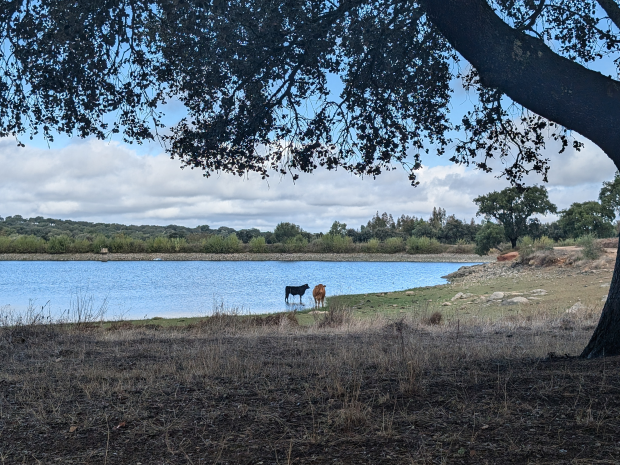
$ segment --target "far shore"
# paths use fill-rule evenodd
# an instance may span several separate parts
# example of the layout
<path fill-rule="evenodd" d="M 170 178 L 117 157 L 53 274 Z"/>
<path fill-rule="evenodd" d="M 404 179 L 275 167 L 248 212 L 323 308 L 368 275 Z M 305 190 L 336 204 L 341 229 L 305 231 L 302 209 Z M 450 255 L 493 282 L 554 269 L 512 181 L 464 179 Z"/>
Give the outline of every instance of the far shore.
<path fill-rule="evenodd" d="M 0 254 L 0 261 L 151 261 L 155 260 L 170 261 L 324 261 L 347 262 L 425 262 L 484 263 L 496 261 L 496 256 L 481 256 L 473 254 L 456 254 L 452 253 L 430 254 L 412 254 L 400 253 L 392 254 L 378 253 L 374 254 L 364 253 L 263 253 L 210 254 L 204 253 L 133 253 L 123 254 L 119 253 L 97 254 L 90 253 L 74 254 L 47 254 L 35 253 L 33 254 Z"/>

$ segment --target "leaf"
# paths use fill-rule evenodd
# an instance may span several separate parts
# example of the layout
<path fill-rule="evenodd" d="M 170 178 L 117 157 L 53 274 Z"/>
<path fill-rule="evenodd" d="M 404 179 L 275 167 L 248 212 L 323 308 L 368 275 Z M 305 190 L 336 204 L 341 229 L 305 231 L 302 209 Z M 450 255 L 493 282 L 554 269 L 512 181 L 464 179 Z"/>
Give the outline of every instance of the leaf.
<path fill-rule="evenodd" d="M 69 430 L 69 433 L 72 433 L 76 431 L 77 430 L 77 426 L 71 426 Z"/>
<path fill-rule="evenodd" d="M 489 427 L 489 425 L 483 425 L 481 428 L 482 430 L 490 428 Z"/>
<path fill-rule="evenodd" d="M 120 429 L 122 427 L 126 426 L 126 422 L 122 421 L 124 422 L 119 423 L 116 427 L 116 429 Z"/>

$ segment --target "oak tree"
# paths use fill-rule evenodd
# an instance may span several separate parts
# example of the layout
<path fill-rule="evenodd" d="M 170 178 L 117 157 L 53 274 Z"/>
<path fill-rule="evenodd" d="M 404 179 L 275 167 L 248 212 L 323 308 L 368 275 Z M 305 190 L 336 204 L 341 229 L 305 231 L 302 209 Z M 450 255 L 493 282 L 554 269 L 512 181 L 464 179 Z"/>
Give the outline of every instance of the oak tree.
<path fill-rule="evenodd" d="M 576 238 L 587 235 L 591 235 L 601 238 L 612 237 L 615 232 L 613 225 L 611 222 L 615 217 L 614 211 L 610 208 L 596 201 L 589 201 L 581 203 L 575 202 L 567 209 L 560 212 L 561 216 L 558 222 L 560 226 L 569 237 Z"/>
<path fill-rule="evenodd" d="M 535 171 L 545 180 L 550 165 L 542 151 L 549 140 L 559 140 L 561 149 L 580 144 L 570 136 L 573 130 L 599 146 L 620 169 L 620 84 L 616 67 L 620 50 L 620 8 L 615 0 L 189 0 L 40 0 L 36 2 L 0 0 L 0 137 L 41 134 L 51 140 L 57 132 L 85 137 L 107 138 L 116 133 L 132 143 L 158 138 L 183 166 L 204 170 L 205 175 L 220 171 L 243 175 L 253 170 L 265 177 L 275 170 L 297 177 L 320 166 L 373 176 L 403 163 L 413 184 L 423 156 L 432 151 L 449 156 L 451 160 L 490 171 L 498 158 L 504 160 L 500 174 L 520 186 L 526 173 Z M 587 357 L 620 354 L 620 266 L 616 266 L 609 296 L 592 340 L 582 354 Z M 473 107 L 461 117 L 450 115 L 454 84 L 460 81 L 468 93 Z M 183 110 L 168 113 L 166 103 Z M 176 113 L 180 120 L 169 123 Z"/>
<path fill-rule="evenodd" d="M 518 238 L 527 234 L 529 225 L 533 219 L 533 215 L 538 214 L 544 215 L 557 212 L 556 206 L 549 201 L 547 191 L 544 186 L 534 186 L 523 189 L 515 187 L 507 188 L 499 192 L 492 192 L 473 199 L 478 207 L 477 215 L 485 215 L 496 219 L 503 227 L 505 236 L 510 240 L 512 247 L 516 247 Z"/>

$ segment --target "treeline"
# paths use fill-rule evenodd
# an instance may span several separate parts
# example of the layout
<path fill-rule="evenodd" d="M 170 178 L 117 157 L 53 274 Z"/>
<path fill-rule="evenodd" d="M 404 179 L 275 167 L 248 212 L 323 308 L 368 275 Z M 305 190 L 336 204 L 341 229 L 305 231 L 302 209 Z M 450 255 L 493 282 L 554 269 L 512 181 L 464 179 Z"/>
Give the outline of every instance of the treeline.
<path fill-rule="evenodd" d="M 357 253 L 439 253 L 449 251 L 456 253 L 473 253 L 474 248 L 473 241 L 481 226 L 473 221 L 464 222 L 446 214 L 445 209 L 435 208 L 429 220 L 403 215 L 395 221 L 389 213 L 377 214 L 358 229 L 348 228 L 346 224 L 336 221 L 327 233 L 311 233 L 292 223 L 282 222 L 272 231 L 262 232 L 256 228 L 237 230 L 226 227 L 213 229 L 206 225 L 190 228 L 175 225 L 163 226 L 133 226 L 54 219 L 41 217 L 25 218 L 18 215 L 0 218 L 0 253 L 100 253 L 103 248 L 112 253 L 178 253 L 182 252 L 215 253 Z"/>
<path fill-rule="evenodd" d="M 523 190 L 509 188 L 478 197 L 474 201 L 478 206 L 478 214 L 484 218 L 479 224 L 474 220 L 462 221 L 442 208 L 434 208 L 428 219 L 405 215 L 395 218 L 389 213 L 378 213 L 358 229 L 349 227 L 344 223 L 335 220 L 328 232 L 312 233 L 305 231 L 298 225 L 286 222 L 279 223 L 273 231 L 262 232 L 256 228 L 237 230 L 226 227 L 212 229 L 207 224 L 191 228 L 176 225 L 160 226 L 135 226 L 54 219 L 39 217 L 26 219 L 19 215 L 0 218 L 0 253 L 99 253 L 103 248 L 112 253 L 164 253 L 187 252 L 218 253 L 291 253 L 295 252 L 316 253 L 437 253 L 444 252 L 485 254 L 493 248 L 504 250 L 506 240 L 513 248 L 521 238 L 550 240 L 555 242 L 570 241 L 582 237 L 606 238 L 618 235 L 618 224 L 613 222 L 620 211 L 620 174 L 616 173 L 614 181 L 604 183 L 598 200 L 572 204 L 568 209 L 560 211 L 550 202 L 545 188 L 536 186 Z M 557 212 L 559 220 L 544 224 L 534 215 L 545 215 Z"/>

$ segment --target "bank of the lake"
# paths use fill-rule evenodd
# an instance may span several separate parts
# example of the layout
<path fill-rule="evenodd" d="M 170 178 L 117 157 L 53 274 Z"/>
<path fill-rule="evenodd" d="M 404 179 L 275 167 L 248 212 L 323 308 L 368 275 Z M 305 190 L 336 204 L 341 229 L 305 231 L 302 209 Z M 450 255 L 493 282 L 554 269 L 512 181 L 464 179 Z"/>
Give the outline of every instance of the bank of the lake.
<path fill-rule="evenodd" d="M 341 253 L 246 253 L 224 254 L 192 253 L 161 253 L 95 254 L 91 253 L 69 254 L 36 254 L 0 254 L 0 261 L 150 261 L 158 259 L 164 261 L 322 261 L 345 262 L 448 262 L 453 263 L 492 262 L 496 260 L 496 256 L 481 256 L 474 254 L 458 254 L 452 253 L 430 254 L 415 254 L 397 253 L 393 254 L 379 253 Z"/>

